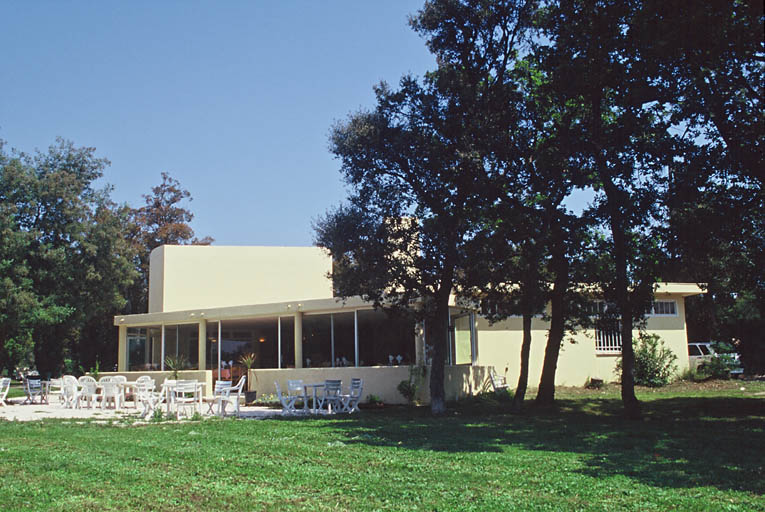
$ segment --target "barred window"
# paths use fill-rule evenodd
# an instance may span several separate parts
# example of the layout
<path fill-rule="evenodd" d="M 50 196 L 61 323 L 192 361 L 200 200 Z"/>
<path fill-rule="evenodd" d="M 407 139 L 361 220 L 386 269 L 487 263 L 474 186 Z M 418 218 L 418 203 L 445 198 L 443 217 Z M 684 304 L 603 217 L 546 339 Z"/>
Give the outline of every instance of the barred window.
<path fill-rule="evenodd" d="M 649 314 L 653 316 L 673 316 L 677 315 L 676 302 L 674 301 L 655 301 L 652 306 L 651 310 Z"/>
<path fill-rule="evenodd" d="M 621 324 L 620 320 L 608 319 L 603 319 L 598 321 L 595 328 L 596 352 L 601 353 L 620 353 L 622 349 Z"/>

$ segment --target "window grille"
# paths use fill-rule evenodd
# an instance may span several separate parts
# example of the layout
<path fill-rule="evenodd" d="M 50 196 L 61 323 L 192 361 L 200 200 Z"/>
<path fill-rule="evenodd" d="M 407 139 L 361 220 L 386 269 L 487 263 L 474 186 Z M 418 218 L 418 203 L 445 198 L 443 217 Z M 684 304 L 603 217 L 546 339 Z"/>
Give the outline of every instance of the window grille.
<path fill-rule="evenodd" d="M 621 322 L 618 320 L 600 320 L 597 324 L 595 329 L 596 347 L 596 352 L 603 353 L 620 353 L 622 349 L 621 328 Z"/>

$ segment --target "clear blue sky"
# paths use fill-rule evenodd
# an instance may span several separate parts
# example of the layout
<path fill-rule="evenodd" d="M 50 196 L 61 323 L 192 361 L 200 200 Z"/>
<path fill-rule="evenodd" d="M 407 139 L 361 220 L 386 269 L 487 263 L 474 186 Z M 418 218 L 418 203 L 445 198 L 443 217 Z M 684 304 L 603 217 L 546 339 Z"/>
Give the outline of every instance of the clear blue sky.
<path fill-rule="evenodd" d="M 336 162 L 328 151 L 327 135 L 333 122 L 360 108 L 373 106 L 372 86 L 381 80 L 395 83 L 407 71 L 420 76 L 435 65 L 422 40 L 407 26 L 407 16 L 421 7 L 422 0 L 358 1 L 311 2 L 192 2 L 184 1 L 140 2 L 0 1 L 0 52 L 0 137 L 11 147 L 27 152 L 48 147 L 58 135 L 71 140 L 78 146 L 91 146 L 112 162 L 103 180 L 115 186 L 112 198 L 137 207 L 166 170 L 191 192 L 194 199 L 190 206 L 196 217 L 192 225 L 198 236 L 213 236 L 217 245 L 309 245 L 312 241 L 311 221 L 346 196 Z"/>

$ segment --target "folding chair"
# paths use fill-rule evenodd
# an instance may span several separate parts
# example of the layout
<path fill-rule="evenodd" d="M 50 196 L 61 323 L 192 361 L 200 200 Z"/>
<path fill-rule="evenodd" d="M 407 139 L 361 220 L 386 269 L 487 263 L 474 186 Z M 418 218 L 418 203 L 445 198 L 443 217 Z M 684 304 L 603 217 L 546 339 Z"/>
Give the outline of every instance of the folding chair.
<path fill-rule="evenodd" d="M 0 378 L 0 406 L 4 406 L 7 405 L 5 401 L 10 388 L 11 380 L 10 378 Z"/>
<path fill-rule="evenodd" d="M 363 380 L 360 378 L 352 378 L 349 390 L 349 394 L 341 395 L 342 411 L 350 413 L 359 411 L 358 405 L 361 399 L 363 387 Z"/>

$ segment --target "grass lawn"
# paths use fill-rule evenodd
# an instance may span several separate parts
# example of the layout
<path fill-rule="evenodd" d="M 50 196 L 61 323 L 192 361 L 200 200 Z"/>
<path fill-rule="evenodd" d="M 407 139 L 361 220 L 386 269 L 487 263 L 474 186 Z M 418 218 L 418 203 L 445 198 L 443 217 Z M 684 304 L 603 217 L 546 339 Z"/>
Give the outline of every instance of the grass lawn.
<path fill-rule="evenodd" d="M 547 411 L 530 408 L 523 414 L 489 413 L 479 405 L 457 407 L 444 418 L 432 419 L 425 409 L 393 408 L 319 419 L 233 420 L 152 424 L 143 426 L 49 421 L 23 424 L 0 421 L 0 509 L 5 510 L 463 510 L 765 510 L 765 382 L 729 382 L 671 386 L 660 391 L 641 390 L 646 419 L 638 423 L 621 419 L 618 389 L 610 387 L 600 391 L 561 390 L 558 407 Z"/>

